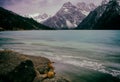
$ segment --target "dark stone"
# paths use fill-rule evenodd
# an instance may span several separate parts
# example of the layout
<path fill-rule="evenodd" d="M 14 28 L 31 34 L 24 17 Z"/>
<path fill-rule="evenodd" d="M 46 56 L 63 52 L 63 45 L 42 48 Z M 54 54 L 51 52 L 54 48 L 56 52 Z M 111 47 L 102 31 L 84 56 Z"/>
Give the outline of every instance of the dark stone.
<path fill-rule="evenodd" d="M 64 78 L 60 77 L 55 77 L 51 79 L 49 79 L 49 78 L 44 80 L 43 82 L 70 82 L 70 81 Z"/>
<path fill-rule="evenodd" d="M 48 72 L 50 69 L 48 66 L 40 66 L 36 68 L 38 69 L 36 70 L 38 70 L 40 74 L 44 74 Z"/>
<path fill-rule="evenodd" d="M 10 81 L 13 82 L 32 82 L 34 79 L 36 75 L 34 68 L 34 66 L 31 60 L 27 60 L 23 62 L 22 61 L 20 65 L 16 67 L 13 71 L 9 73 L 9 77 L 8 75 Z"/>

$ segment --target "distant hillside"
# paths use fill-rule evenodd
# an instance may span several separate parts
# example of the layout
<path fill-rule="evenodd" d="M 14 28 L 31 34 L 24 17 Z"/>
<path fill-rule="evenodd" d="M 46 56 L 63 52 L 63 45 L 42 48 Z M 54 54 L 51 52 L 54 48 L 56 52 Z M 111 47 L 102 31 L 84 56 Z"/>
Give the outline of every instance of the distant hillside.
<path fill-rule="evenodd" d="M 16 14 L 16 13 L 9 11 L 1 7 L 0 8 L 0 30 L 34 30 L 45 29 L 49 30 L 47 29 L 52 29 L 48 27 L 41 24 L 37 22 L 31 18 L 26 18 Z"/>
<path fill-rule="evenodd" d="M 109 3 L 105 4 L 103 4 L 90 13 L 79 25 L 77 29 L 100 29 L 104 30 L 104 29 L 108 30 L 112 30 L 115 29 L 113 30 L 120 29 L 120 6 L 118 1 L 116 0 L 110 0 Z"/>

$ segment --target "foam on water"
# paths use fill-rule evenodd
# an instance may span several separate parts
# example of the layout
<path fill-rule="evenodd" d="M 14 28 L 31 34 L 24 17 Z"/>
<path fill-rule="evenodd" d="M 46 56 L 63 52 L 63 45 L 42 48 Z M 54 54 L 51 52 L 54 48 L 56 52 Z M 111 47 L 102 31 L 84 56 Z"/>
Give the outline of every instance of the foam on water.
<path fill-rule="evenodd" d="M 101 63 L 91 61 L 85 60 L 80 61 L 74 60 L 68 60 L 66 61 L 62 61 L 65 63 L 73 65 L 78 67 L 82 67 L 85 68 L 90 69 L 104 73 L 111 74 L 112 76 L 120 78 L 120 71 L 118 70 L 110 69 L 105 66 Z"/>
<path fill-rule="evenodd" d="M 44 52 L 44 57 L 46 54 L 46 57 L 50 58 L 52 60 L 56 60 L 61 62 L 65 64 L 69 64 L 73 65 L 77 67 L 80 67 L 93 70 L 104 73 L 112 75 L 112 76 L 120 78 L 120 71 L 118 70 L 107 68 L 103 63 L 99 63 L 95 61 L 89 60 L 91 59 L 85 60 L 83 60 L 87 58 L 82 57 L 70 56 L 65 56 L 61 55 L 63 56 L 56 55 L 53 53 L 48 52 Z M 83 58 L 84 59 L 82 60 L 77 60 L 74 58 L 79 58 L 77 59 L 81 58 L 79 59 Z"/>

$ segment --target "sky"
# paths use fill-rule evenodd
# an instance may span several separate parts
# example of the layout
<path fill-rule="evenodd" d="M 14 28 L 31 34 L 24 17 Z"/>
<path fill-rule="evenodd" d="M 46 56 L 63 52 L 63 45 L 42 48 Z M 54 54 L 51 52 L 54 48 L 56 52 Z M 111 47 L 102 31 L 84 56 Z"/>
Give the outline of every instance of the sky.
<path fill-rule="evenodd" d="M 0 0 L 0 6 L 12 11 L 18 14 L 23 15 L 38 13 L 42 14 L 45 13 L 49 14 L 50 15 L 54 15 L 62 6 L 65 2 L 70 2 L 74 4 L 74 5 L 78 3 L 78 2 L 82 2 L 91 3 L 91 2 L 97 5 L 98 5 L 100 4 L 102 0 Z"/>

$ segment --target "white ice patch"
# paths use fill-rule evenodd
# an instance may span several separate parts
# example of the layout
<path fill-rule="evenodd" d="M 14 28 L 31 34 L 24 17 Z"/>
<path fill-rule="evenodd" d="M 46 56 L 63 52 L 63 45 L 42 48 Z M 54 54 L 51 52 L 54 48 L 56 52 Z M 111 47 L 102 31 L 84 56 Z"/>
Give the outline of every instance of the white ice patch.
<path fill-rule="evenodd" d="M 66 23 L 69 28 L 74 27 L 75 27 L 74 24 L 73 24 L 68 20 L 66 20 Z"/>
<path fill-rule="evenodd" d="M 77 27 L 77 24 L 74 23 L 74 27 Z"/>
<path fill-rule="evenodd" d="M 42 19 L 38 18 L 40 19 L 35 19 L 37 22 L 42 23 L 48 19 L 49 18 Z"/>
<path fill-rule="evenodd" d="M 29 14 L 28 17 L 33 18 L 40 15 L 39 13 L 34 13 L 36 14 Z"/>
<path fill-rule="evenodd" d="M 81 11 L 82 13 L 83 14 L 87 16 L 90 12 L 85 11 Z"/>
<path fill-rule="evenodd" d="M 74 20 L 74 27 L 77 27 L 77 23 L 75 19 Z"/>
<path fill-rule="evenodd" d="M 66 12 L 70 11 L 68 9 L 64 9 L 65 13 Z"/>

